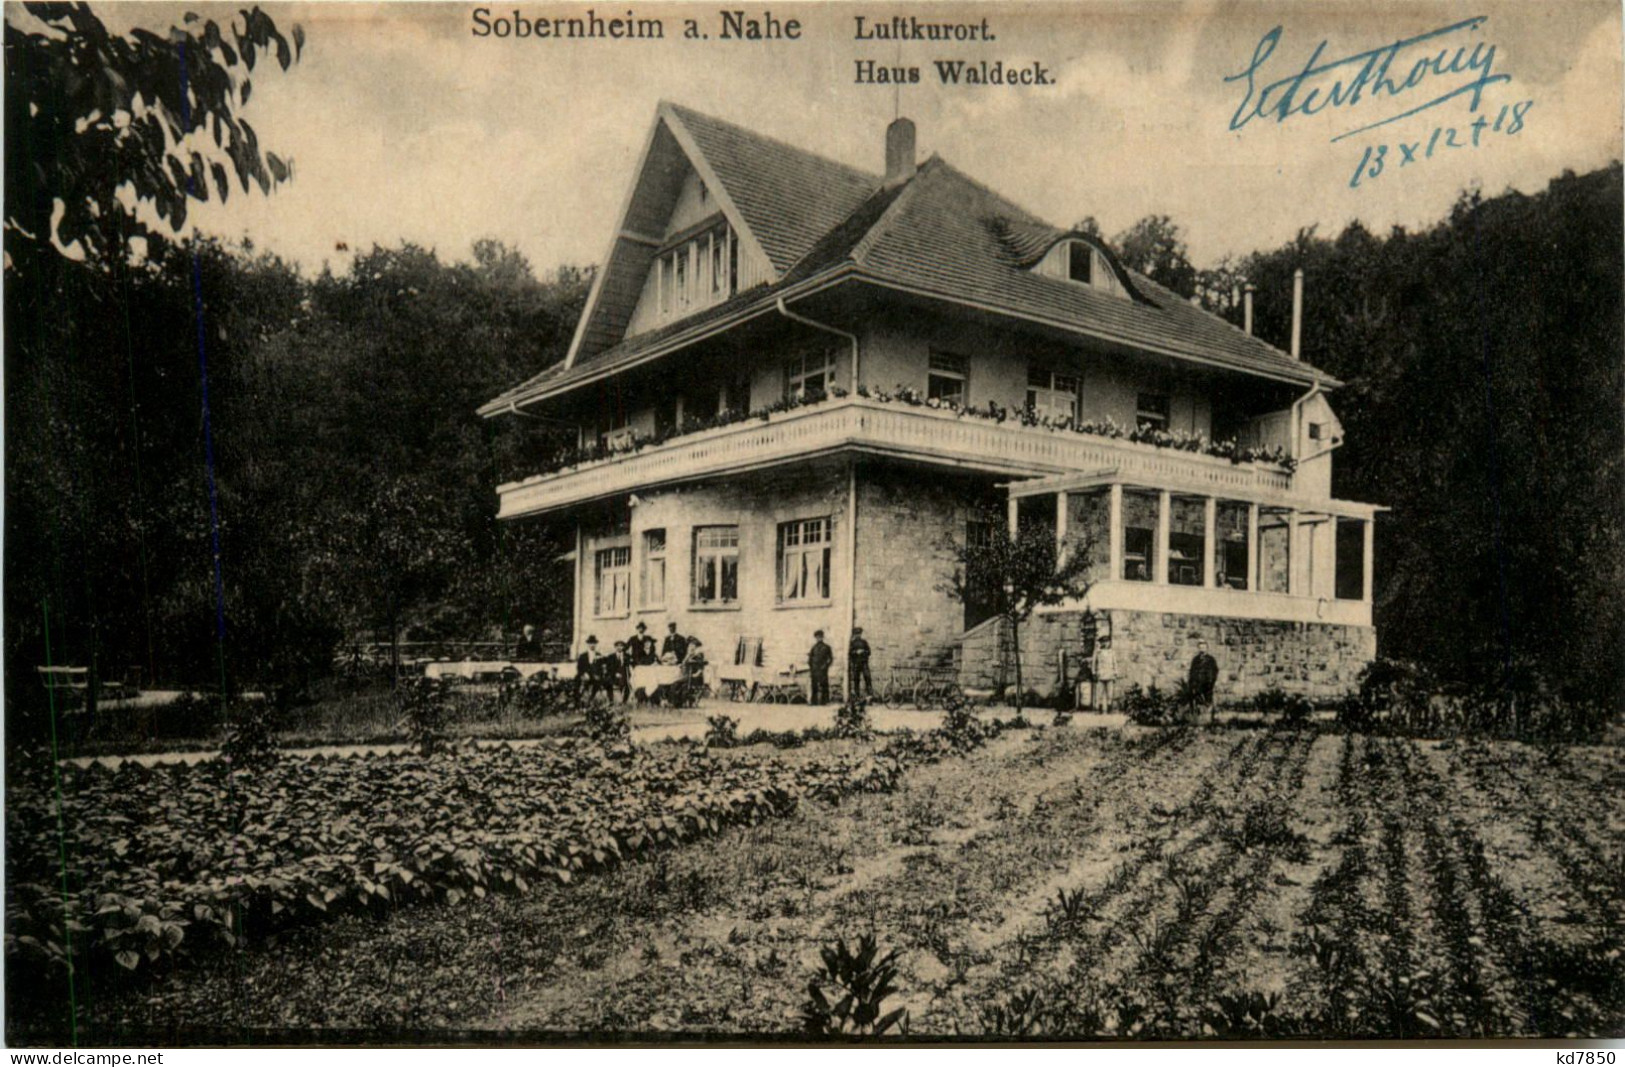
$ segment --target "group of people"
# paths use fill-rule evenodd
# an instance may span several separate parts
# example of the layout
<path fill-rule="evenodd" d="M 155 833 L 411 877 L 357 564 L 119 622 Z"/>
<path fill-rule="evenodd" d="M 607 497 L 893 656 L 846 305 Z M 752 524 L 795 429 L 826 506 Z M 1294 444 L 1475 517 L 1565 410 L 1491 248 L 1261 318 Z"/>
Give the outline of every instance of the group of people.
<path fill-rule="evenodd" d="M 874 690 L 869 664 L 872 650 L 864 636 L 862 627 L 854 627 L 848 646 L 847 667 L 846 675 L 852 699 L 865 695 L 873 698 Z M 809 704 L 816 706 L 827 704 L 830 699 L 829 671 L 834 662 L 834 652 L 824 639 L 824 631 L 817 629 L 807 659 L 810 685 Z"/>
<path fill-rule="evenodd" d="M 668 633 L 658 646 L 645 623 L 639 622 L 630 638 L 615 641 L 612 652 L 600 653 L 597 635 L 590 635 L 576 662 L 577 699 L 585 699 L 597 692 L 603 692 L 608 700 L 626 703 L 636 696 L 639 701 L 659 702 L 670 695 L 670 686 L 660 683 L 650 691 L 642 687 L 634 687 L 632 673 L 635 668 L 659 665 L 681 667 L 679 681 L 685 684 L 702 681 L 706 660 L 703 643 L 699 638 L 682 635 L 674 621 L 667 624 Z"/>
<path fill-rule="evenodd" d="M 1091 707 L 1095 710 L 1110 711 L 1118 670 L 1115 653 L 1110 636 L 1103 636 L 1097 640 L 1095 653 L 1090 661 Z M 1198 639 L 1197 652 L 1190 664 L 1187 679 L 1188 686 L 1198 710 L 1206 708 L 1211 717 L 1214 712 L 1214 692 L 1218 675 L 1217 662 L 1208 650 L 1206 639 Z M 1084 682 L 1079 681 L 1077 705 L 1083 707 L 1082 688 Z"/>

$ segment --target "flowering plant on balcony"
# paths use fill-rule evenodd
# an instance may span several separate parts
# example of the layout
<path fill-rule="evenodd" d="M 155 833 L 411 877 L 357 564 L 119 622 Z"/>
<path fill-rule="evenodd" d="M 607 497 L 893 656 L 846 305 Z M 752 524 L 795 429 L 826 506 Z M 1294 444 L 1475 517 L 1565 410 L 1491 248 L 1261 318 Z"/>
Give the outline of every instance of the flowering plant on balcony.
<path fill-rule="evenodd" d="M 1003 423 L 1011 419 L 1026 427 L 1098 436 L 1228 459 L 1234 463 L 1271 463 L 1291 472 L 1297 463 L 1282 446 L 1256 447 L 1239 445 L 1234 439 L 1211 441 L 1201 434 L 1142 426 L 1127 431 L 1110 419 L 1077 421 L 1071 418 L 1056 418 L 1027 406 L 1013 411 L 992 401 L 983 406 L 962 405 L 952 400 L 922 397 L 916 389 L 899 384 L 894 390 L 872 389 L 860 384 L 856 395 L 881 403 L 896 403 L 951 412 L 962 418 L 978 418 Z"/>
<path fill-rule="evenodd" d="M 613 443 L 597 440 L 583 446 L 569 446 L 561 449 L 541 464 L 540 474 L 555 473 L 562 470 L 639 452 L 646 447 L 657 446 L 679 437 L 756 419 L 766 422 L 773 415 L 848 396 L 848 391 L 835 385 L 828 390 L 809 389 L 799 396 L 786 397 L 756 410 L 729 410 L 706 416 L 687 416 L 672 426 L 651 434 L 631 433 Z"/>

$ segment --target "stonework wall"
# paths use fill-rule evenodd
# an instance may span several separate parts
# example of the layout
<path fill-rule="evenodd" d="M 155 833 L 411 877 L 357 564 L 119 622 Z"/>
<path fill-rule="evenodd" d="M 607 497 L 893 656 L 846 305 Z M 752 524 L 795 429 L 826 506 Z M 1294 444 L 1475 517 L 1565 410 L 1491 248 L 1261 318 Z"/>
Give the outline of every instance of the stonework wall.
<path fill-rule="evenodd" d="M 956 561 L 952 545 L 963 545 L 967 520 L 977 511 L 977 483 L 912 470 L 869 463 L 858 468 L 856 617 L 873 649 L 872 673 L 877 686 L 883 685 L 891 666 L 951 665 L 965 617 L 963 606 L 943 590 L 951 581 Z"/>
<path fill-rule="evenodd" d="M 1097 613 L 1099 634 L 1111 634 L 1117 653 L 1120 691 L 1132 683 L 1171 692 L 1186 676 L 1199 639 L 1205 639 L 1220 668 L 1216 696 L 1222 702 L 1244 700 L 1273 686 L 1317 700 L 1332 700 L 1354 689 L 1357 674 L 1376 654 L 1375 629 L 1366 627 L 1181 615 L 1115 609 Z M 1021 629 L 1023 684 L 1044 694 L 1053 692 L 1059 680 L 1060 651 L 1081 652 L 1082 612 L 1060 612 L 1034 616 Z M 966 642 L 960 683 L 968 687 L 994 687 L 1000 678 L 996 626 Z"/>

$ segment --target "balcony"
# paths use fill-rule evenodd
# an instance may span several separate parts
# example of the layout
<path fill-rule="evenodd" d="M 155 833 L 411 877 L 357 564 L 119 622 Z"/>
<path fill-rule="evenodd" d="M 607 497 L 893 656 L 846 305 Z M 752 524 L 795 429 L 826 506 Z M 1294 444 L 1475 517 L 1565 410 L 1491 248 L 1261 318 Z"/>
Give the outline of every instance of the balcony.
<path fill-rule="evenodd" d="M 1111 470 L 1121 481 L 1179 491 L 1255 500 L 1310 503 L 1295 496 L 1293 476 L 1281 467 L 1263 463 L 1235 463 L 1222 458 L 1067 430 L 1034 427 L 863 397 L 839 397 L 797 409 L 692 433 L 631 452 L 499 486 L 501 519 L 534 515 L 616 495 L 706 477 L 716 477 L 847 450 L 1018 478 Z"/>

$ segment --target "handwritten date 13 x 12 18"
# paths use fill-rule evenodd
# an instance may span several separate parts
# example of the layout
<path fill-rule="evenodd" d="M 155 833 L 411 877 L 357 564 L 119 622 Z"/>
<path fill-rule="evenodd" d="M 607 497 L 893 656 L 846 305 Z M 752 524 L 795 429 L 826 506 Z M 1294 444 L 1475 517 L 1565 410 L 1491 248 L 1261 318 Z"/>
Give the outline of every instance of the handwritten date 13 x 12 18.
<path fill-rule="evenodd" d="M 1366 146 L 1349 182 L 1350 188 L 1359 188 L 1362 183 L 1377 179 L 1386 172 L 1417 164 L 1449 151 L 1480 147 L 1488 136 L 1514 136 L 1522 131 L 1526 114 L 1533 105 L 1534 100 L 1526 100 L 1514 104 L 1502 106 L 1493 121 L 1483 114 L 1470 123 L 1459 126 L 1437 126 L 1416 141 L 1400 141 Z"/>

